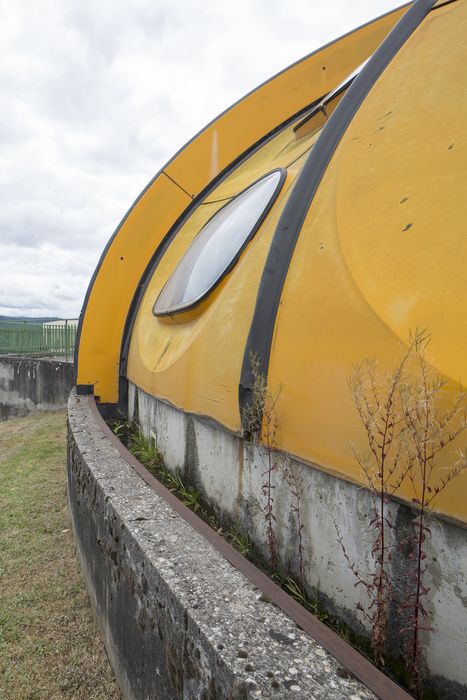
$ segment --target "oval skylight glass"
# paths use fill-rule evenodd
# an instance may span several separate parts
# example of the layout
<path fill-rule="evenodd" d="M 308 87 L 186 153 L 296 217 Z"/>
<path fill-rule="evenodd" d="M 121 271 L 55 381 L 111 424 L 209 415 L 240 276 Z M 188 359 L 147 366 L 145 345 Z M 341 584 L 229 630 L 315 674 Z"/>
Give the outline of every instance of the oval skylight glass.
<path fill-rule="evenodd" d="M 195 238 L 182 258 L 156 300 L 153 310 L 154 315 L 158 316 L 175 314 L 191 308 L 204 299 L 222 278 L 235 264 L 244 248 L 262 223 L 279 191 L 286 173 L 281 170 L 276 170 L 257 181 L 225 205 L 208 221 Z"/>

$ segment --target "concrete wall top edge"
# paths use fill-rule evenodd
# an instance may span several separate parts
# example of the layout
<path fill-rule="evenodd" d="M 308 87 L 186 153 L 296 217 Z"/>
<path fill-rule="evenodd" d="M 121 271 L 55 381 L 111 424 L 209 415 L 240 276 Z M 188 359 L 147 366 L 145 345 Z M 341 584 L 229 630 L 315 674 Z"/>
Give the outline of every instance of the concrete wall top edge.
<path fill-rule="evenodd" d="M 149 488 L 120 455 L 102 431 L 91 409 L 92 397 L 77 396 L 73 390 L 69 400 L 68 411 L 70 438 L 87 466 L 90 477 L 126 533 L 126 546 L 134 547 L 135 556 L 147 568 L 152 568 L 185 613 L 186 617 L 207 650 L 207 658 L 215 658 L 214 674 L 222 667 L 244 694 L 237 697 L 292 697 L 334 699 L 345 697 L 364 699 L 376 697 L 350 674 L 322 647 L 296 626 L 281 610 L 266 601 L 257 589 L 159 496 Z M 277 690 L 271 681 L 279 681 Z"/>

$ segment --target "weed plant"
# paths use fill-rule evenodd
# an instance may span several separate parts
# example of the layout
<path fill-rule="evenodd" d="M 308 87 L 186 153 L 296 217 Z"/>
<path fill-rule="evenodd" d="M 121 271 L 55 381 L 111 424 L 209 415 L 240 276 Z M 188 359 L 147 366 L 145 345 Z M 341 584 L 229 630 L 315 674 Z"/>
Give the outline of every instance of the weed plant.
<path fill-rule="evenodd" d="M 424 601 L 430 591 L 425 582 L 427 567 L 426 541 L 431 535 L 429 519 L 440 493 L 467 468 L 467 451 L 465 447 L 456 451 L 452 450 L 458 439 L 464 436 L 467 425 L 466 416 L 466 393 L 459 391 L 447 398 L 446 380 L 437 374 L 427 360 L 427 348 L 430 338 L 424 337 L 416 345 L 412 354 L 413 378 L 402 385 L 400 397 L 404 422 L 408 438 L 407 451 L 410 455 L 411 466 L 409 477 L 412 489 L 412 503 L 417 511 L 407 542 L 410 552 L 409 557 L 415 564 L 411 572 L 412 585 L 408 597 L 400 603 L 399 610 L 407 615 L 408 623 L 401 631 L 405 656 L 410 676 L 412 689 L 417 697 L 421 697 L 424 660 L 420 637 L 422 631 L 433 632 L 430 622 L 430 613 Z M 450 448 L 454 456 L 451 468 L 441 469 L 440 459 Z"/>
<path fill-rule="evenodd" d="M 267 548 L 270 560 L 270 567 L 274 573 L 278 567 L 276 527 L 276 517 L 274 513 L 274 491 L 273 476 L 278 468 L 276 445 L 276 435 L 278 426 L 277 403 L 280 393 L 280 389 L 275 392 L 271 391 L 267 384 L 267 378 L 261 370 L 260 361 L 257 354 L 250 352 L 249 356 L 251 372 L 253 379 L 250 403 L 246 407 L 243 414 L 243 420 L 247 433 L 258 447 L 265 469 L 261 476 L 263 480 L 262 487 L 262 511 L 265 523 Z"/>
<path fill-rule="evenodd" d="M 265 469 L 261 476 L 263 480 L 261 489 L 263 498 L 262 511 L 266 528 L 266 540 L 269 557 L 269 564 L 274 580 L 299 603 L 324 620 L 328 617 L 322 610 L 318 610 L 317 601 L 313 602 L 307 594 L 305 584 L 303 523 L 302 518 L 301 501 L 303 490 L 303 481 L 298 469 L 277 447 L 277 431 L 279 423 L 277 411 L 277 405 L 280 394 L 280 388 L 273 392 L 267 385 L 267 378 L 261 370 L 259 357 L 251 352 L 249 358 L 253 380 L 252 384 L 251 401 L 244 411 L 243 420 L 247 434 L 258 447 Z M 290 576 L 278 571 L 278 563 L 276 528 L 276 517 L 274 511 L 274 493 L 273 474 L 279 470 L 285 479 L 292 497 L 291 511 L 296 522 L 297 538 L 298 580 Z"/>
<path fill-rule="evenodd" d="M 138 429 L 134 429 L 129 433 L 128 444 L 128 448 L 141 463 L 144 464 L 149 471 L 157 477 L 164 465 L 163 457 L 156 445 L 155 440 L 146 437 L 142 431 Z"/>
<path fill-rule="evenodd" d="M 227 538 L 230 542 L 242 555 L 247 557 L 250 553 L 251 549 L 251 543 L 248 535 L 240 532 L 237 529 L 233 528 L 226 532 Z"/>
<path fill-rule="evenodd" d="M 303 490 L 303 481 L 298 467 L 289 460 L 284 459 L 284 470 L 285 476 L 292 498 L 292 504 L 291 509 L 296 521 L 297 539 L 298 571 L 300 588 L 303 594 L 305 589 L 304 554 L 303 527 L 301 501 Z"/>
<path fill-rule="evenodd" d="M 348 556 L 340 530 L 336 524 L 337 537 L 348 565 L 357 580 L 356 586 L 361 585 L 366 589 L 369 599 L 368 608 L 359 607 L 371 626 L 372 634 L 371 642 L 375 664 L 381 668 L 385 661 L 390 605 L 392 598 L 392 584 L 389 571 L 392 552 L 391 532 L 393 528 L 392 516 L 388 508 L 388 496 L 395 494 L 407 477 L 413 465 L 413 456 L 405 450 L 406 432 L 402 407 L 398 398 L 401 385 L 406 381 L 407 366 L 411 355 L 420 339 L 417 335 L 410 342 L 407 350 L 400 359 L 394 371 L 381 378 L 378 374 L 376 362 L 368 359 L 355 365 L 348 382 L 351 393 L 368 442 L 369 452 L 364 453 L 355 445 L 351 445 L 353 454 L 364 476 L 371 498 L 372 503 L 368 527 L 373 536 L 371 552 L 374 562 L 374 568 L 368 575 L 361 573 Z"/>
<path fill-rule="evenodd" d="M 402 543 L 411 553 L 411 584 L 409 593 L 405 600 L 397 604 L 407 623 L 400 631 L 411 687 L 417 698 L 421 698 L 424 660 L 420 640 L 420 631 L 433 631 L 429 624 L 430 613 L 424 602 L 429 590 L 424 581 L 427 568 L 425 542 L 430 533 L 427 520 L 438 496 L 467 466 L 466 450 L 458 452 L 452 467 L 442 474 L 439 464 L 439 456 L 459 438 L 466 428 L 466 396 L 459 391 L 448 401 L 445 390 L 445 380 L 434 373 L 427 360 L 428 333 L 417 331 L 410 336 L 407 349 L 400 358 L 394 371 L 382 376 L 375 361 L 366 360 L 356 365 L 349 380 L 350 390 L 367 439 L 369 450 L 366 454 L 353 445 L 353 454 L 365 478 L 372 500 L 372 507 L 367 528 L 373 534 L 372 553 L 374 568 L 368 573 L 361 572 L 347 554 L 341 533 L 336 525 L 337 537 L 348 565 L 357 580 L 356 585 L 363 585 L 368 593 L 369 604 L 363 612 L 372 626 L 372 647 L 375 663 L 380 666 L 385 664 L 389 609 L 394 599 L 390 568 L 394 545 L 391 536 L 393 524 L 388 505 L 389 497 L 399 494 L 402 484 L 409 480 L 413 493 L 412 502 L 416 515 L 408 539 Z"/>

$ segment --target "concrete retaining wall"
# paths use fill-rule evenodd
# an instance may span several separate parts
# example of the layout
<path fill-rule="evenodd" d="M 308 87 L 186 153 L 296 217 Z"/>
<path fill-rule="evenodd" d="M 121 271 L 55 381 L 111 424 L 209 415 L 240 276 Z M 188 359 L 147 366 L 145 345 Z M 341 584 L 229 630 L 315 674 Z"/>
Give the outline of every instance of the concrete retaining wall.
<path fill-rule="evenodd" d="M 35 411 L 58 410 L 66 407 L 69 393 L 74 383 L 73 363 L 58 360 L 9 356 L 0 356 L 0 420 L 23 416 Z"/>
<path fill-rule="evenodd" d="M 269 602 L 255 587 L 139 477 L 104 433 L 92 408 L 93 397 L 79 396 L 72 392 L 69 402 L 68 485 L 70 509 L 74 531 L 89 592 L 113 667 L 126 699 L 244 700 L 257 697 L 362 700 L 375 697 L 318 644 L 297 627 L 283 612 Z"/>
<path fill-rule="evenodd" d="M 266 456 L 255 446 L 201 418 L 190 416 L 130 385 L 129 396 L 129 415 L 137 420 L 148 437 L 152 433 L 170 469 L 181 469 L 188 481 L 200 490 L 221 519 L 235 522 L 240 530 L 248 534 L 264 558 L 268 558 L 262 496 Z M 363 573 L 372 567 L 371 547 L 374 534 L 368 531 L 369 513 L 372 505 L 369 493 L 364 489 L 297 460 L 290 460 L 302 484 L 301 514 L 303 530 L 305 576 L 311 595 L 318 595 L 322 605 L 348 623 L 357 635 L 369 635 L 368 624 L 358 607 L 367 607 L 368 599 L 363 586 L 355 586 L 356 580 L 349 568 L 337 539 L 336 528 L 340 531 L 348 557 Z M 467 531 L 462 525 L 434 518 L 430 525 L 432 534 L 426 543 L 428 571 L 425 580 L 430 590 L 423 603 L 431 611 L 433 632 L 422 632 L 422 638 L 431 686 L 444 698 L 461 700 L 467 697 Z M 279 553 L 283 568 L 298 574 L 297 526 L 292 495 L 279 460 L 273 476 L 274 510 Z M 414 565 L 409 548 L 396 546 L 406 539 L 409 526 L 416 514 L 411 508 L 393 501 L 388 506 L 394 523 L 392 577 L 396 597 L 403 602 L 411 585 L 410 572 Z M 406 623 L 395 603 L 391 612 L 390 643 L 393 656 L 401 655 L 400 627 Z"/>

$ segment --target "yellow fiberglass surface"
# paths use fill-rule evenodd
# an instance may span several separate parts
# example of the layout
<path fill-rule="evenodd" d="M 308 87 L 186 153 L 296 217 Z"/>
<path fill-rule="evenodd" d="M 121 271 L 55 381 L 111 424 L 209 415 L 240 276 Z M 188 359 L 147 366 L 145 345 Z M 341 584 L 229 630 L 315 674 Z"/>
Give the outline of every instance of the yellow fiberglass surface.
<path fill-rule="evenodd" d="M 192 201 L 232 163 L 266 135 L 335 87 L 373 52 L 406 10 L 404 6 L 364 26 L 301 60 L 262 85 L 216 119 L 179 152 L 157 175 L 127 214 L 106 247 L 88 290 L 80 321 L 79 344 L 76 361 L 77 386 L 91 389 L 102 403 L 116 404 L 119 399 L 119 372 L 124 331 L 134 295 L 146 268 L 156 250 L 179 217 L 192 206 Z"/>
<path fill-rule="evenodd" d="M 277 447 L 309 463 L 357 483 L 365 483 L 348 446 L 353 442 L 365 448 L 363 433 L 347 384 L 353 365 L 365 358 L 376 358 L 382 370 L 391 371 L 411 332 L 424 327 L 431 335 L 430 362 L 447 380 L 448 394 L 467 386 L 465 351 L 467 339 L 467 278 L 462 269 L 467 256 L 467 197 L 466 91 L 466 62 L 467 2 L 460 0 L 439 6 L 428 14 L 383 71 L 348 124 L 322 176 L 298 236 L 278 306 L 269 358 L 268 385 L 272 393 L 279 389 Z M 163 238 L 170 232 L 167 245 L 148 273 L 131 332 L 126 377 L 136 386 L 186 412 L 206 416 L 235 433 L 240 433 L 239 382 L 260 283 L 279 221 L 310 152 L 320 138 L 326 118 L 303 121 L 303 109 L 332 89 L 372 54 L 404 11 L 405 7 L 354 32 L 277 76 L 225 113 L 189 144 L 159 175 L 130 212 L 108 248 L 94 281 L 83 318 L 78 360 L 78 384 L 91 384 L 102 402 L 117 403 L 123 330 L 139 280 Z M 285 174 L 278 195 L 236 262 L 201 300 L 184 311 L 154 315 L 153 309 L 162 292 L 208 222 L 259 179 L 279 169 Z M 436 504 L 441 512 L 467 522 L 466 473 L 442 492 Z M 452 454 L 447 454 L 439 477 L 452 465 Z M 405 483 L 400 495 L 410 501 L 410 487 Z"/>
<path fill-rule="evenodd" d="M 276 321 L 267 380 L 271 391 L 281 388 L 278 406 L 278 447 L 310 463 L 358 483 L 365 483 L 348 446 L 353 442 L 365 448 L 363 433 L 346 383 L 355 363 L 366 357 L 375 357 L 383 370 L 391 370 L 415 328 L 427 328 L 433 338 L 428 350 L 433 367 L 448 379 L 448 392 L 467 386 L 465 351 L 467 336 L 467 278 L 462 269 L 467 256 L 465 225 L 467 218 L 467 147 L 463 117 L 467 108 L 465 85 L 467 64 L 463 39 L 467 30 L 467 3 L 460 1 L 437 9 L 427 16 L 380 76 L 350 123 L 322 179 L 301 230 L 286 279 Z M 319 137 L 319 131 L 297 136 L 293 123 L 260 148 L 205 198 L 181 227 L 156 268 L 144 295 L 133 331 L 127 378 L 149 393 L 165 400 L 185 411 L 206 415 L 235 432 L 241 429 L 237 391 L 242 361 L 264 263 L 282 210 L 310 149 Z M 155 300 L 195 237 L 214 213 L 255 180 L 280 166 L 288 173 L 278 198 L 259 230 L 243 252 L 236 266 L 198 307 L 172 317 L 154 317 L 152 310 Z M 439 495 L 437 509 L 459 520 L 467 521 L 467 473 Z M 440 477 L 452 462 L 452 452 L 441 465 Z M 411 494 L 408 482 L 400 494 L 410 500 Z"/>
<path fill-rule="evenodd" d="M 269 385 L 282 387 L 280 399 L 280 446 L 289 452 L 357 481 L 361 480 L 348 443 L 362 441 L 362 431 L 345 382 L 354 363 L 365 357 L 377 358 L 382 368 L 389 370 L 415 328 L 427 328 L 432 337 L 428 352 L 435 368 L 447 378 L 452 392 L 467 386 L 467 277 L 464 270 L 467 257 L 467 143 L 465 130 L 467 63 L 467 3 L 459 2 L 444 6 L 429 14 L 379 78 L 348 127 L 317 191 L 300 234 L 286 281 L 276 323 L 269 373 Z M 454 517 L 467 521 L 467 473 L 441 494 L 436 507 Z M 455 457 L 451 451 L 437 476 L 441 478 Z M 401 493 L 410 498 L 409 483 Z"/>
<path fill-rule="evenodd" d="M 273 233 L 290 189 L 308 152 L 320 132 L 296 141 L 292 124 L 238 168 L 200 204 L 189 219 L 180 229 L 157 266 L 144 295 L 133 330 L 128 365 L 128 378 L 149 393 L 169 401 L 186 411 L 209 416 L 234 431 L 241 429 L 238 399 L 238 385 L 246 340 L 260 280 Z M 172 316 L 156 318 L 152 312 L 155 301 L 180 260 L 207 221 L 234 195 L 239 193 L 259 178 L 278 168 L 287 169 L 287 175 L 277 198 L 263 224 L 243 252 L 234 268 L 199 306 L 192 310 Z"/>

